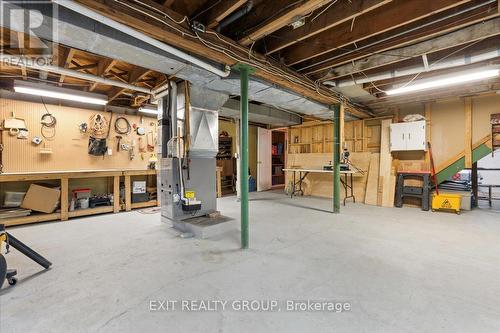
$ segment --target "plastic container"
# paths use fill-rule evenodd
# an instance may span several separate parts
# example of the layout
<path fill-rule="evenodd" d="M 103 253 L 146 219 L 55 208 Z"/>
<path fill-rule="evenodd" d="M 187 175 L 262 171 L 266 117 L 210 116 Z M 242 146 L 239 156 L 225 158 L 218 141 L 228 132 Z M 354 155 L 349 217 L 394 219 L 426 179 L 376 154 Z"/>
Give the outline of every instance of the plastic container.
<path fill-rule="evenodd" d="M 20 207 L 21 204 L 26 194 L 26 192 L 20 192 L 6 191 L 5 193 L 4 202 L 3 206 L 6 207 L 10 208 L 15 207 Z"/>
<path fill-rule="evenodd" d="M 255 192 L 256 190 L 256 182 L 254 178 L 250 174 L 249 179 L 249 192 Z"/>
<path fill-rule="evenodd" d="M 80 209 L 88 209 L 89 207 L 89 198 L 81 198 L 79 199 L 78 200 L 78 204 Z"/>

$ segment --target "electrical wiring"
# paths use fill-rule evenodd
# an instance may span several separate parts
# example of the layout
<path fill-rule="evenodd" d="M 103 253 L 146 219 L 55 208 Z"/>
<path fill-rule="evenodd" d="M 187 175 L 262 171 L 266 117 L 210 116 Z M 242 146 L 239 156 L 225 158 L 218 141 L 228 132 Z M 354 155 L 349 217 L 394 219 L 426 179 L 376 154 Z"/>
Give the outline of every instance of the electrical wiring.
<path fill-rule="evenodd" d="M 56 133 L 56 128 L 55 128 L 57 121 L 55 117 L 51 114 L 46 105 L 44 101 L 43 97 L 40 96 L 43 105 L 46 111 L 46 113 L 41 116 L 41 121 L 40 119 L 41 127 L 41 134 L 45 139 L 49 141 L 53 139 L 55 137 Z M 52 132 L 51 134 L 47 134 L 48 129 L 49 130 L 53 131 Z"/>
<path fill-rule="evenodd" d="M 131 127 L 130 123 L 126 117 L 120 116 L 121 117 L 117 117 L 114 124 L 115 132 L 122 135 L 128 135 L 131 131 Z"/>
<path fill-rule="evenodd" d="M 336 0 L 331 3 L 319 13 L 311 19 L 311 23 L 312 22 L 320 16 L 325 12 L 332 6 L 339 1 L 337 0 Z"/>
<path fill-rule="evenodd" d="M 173 25 L 170 24 L 164 19 L 167 18 L 173 22 L 180 24 L 186 21 L 188 21 L 187 17 L 183 17 L 185 18 L 179 23 L 177 22 L 180 22 L 175 20 L 165 13 L 153 7 L 152 7 L 155 11 L 160 12 L 163 17 L 164 15 L 164 18 L 159 18 L 147 12 L 120 0 L 114 0 L 115 2 L 135 11 L 152 18 L 166 25 L 180 33 L 184 36 L 194 37 L 194 35 L 190 34 L 189 34 Z M 138 0 L 132 0 L 144 6 L 149 6 Z"/>
<path fill-rule="evenodd" d="M 211 9 L 217 5 L 222 1 L 220 0 L 217 1 L 207 8 L 198 13 L 194 16 L 192 18 L 193 20 L 197 18 L 198 17 Z"/>
<path fill-rule="evenodd" d="M 152 10 L 157 12 L 161 15 L 162 15 L 168 18 L 172 21 L 178 24 L 182 24 L 184 22 L 188 20 L 188 17 L 186 16 L 185 15 L 181 21 L 177 21 L 170 16 L 165 12 L 156 8 L 155 7 L 143 2 L 139 0 L 131 0 L 151 9 Z M 120 1 L 115 0 L 115 1 L 120 2 Z"/>

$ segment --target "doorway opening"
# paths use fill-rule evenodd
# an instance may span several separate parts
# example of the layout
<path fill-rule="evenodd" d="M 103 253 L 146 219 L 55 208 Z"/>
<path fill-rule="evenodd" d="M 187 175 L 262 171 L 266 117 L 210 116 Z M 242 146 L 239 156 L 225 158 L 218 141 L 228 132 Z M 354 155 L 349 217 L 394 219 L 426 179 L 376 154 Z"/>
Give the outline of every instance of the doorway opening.
<path fill-rule="evenodd" d="M 271 172 L 272 182 L 272 188 L 280 188 L 285 186 L 285 175 L 283 171 L 285 167 L 286 137 L 286 133 L 283 131 L 276 130 L 272 132 L 272 145 L 271 149 L 272 157 L 272 168 Z"/>

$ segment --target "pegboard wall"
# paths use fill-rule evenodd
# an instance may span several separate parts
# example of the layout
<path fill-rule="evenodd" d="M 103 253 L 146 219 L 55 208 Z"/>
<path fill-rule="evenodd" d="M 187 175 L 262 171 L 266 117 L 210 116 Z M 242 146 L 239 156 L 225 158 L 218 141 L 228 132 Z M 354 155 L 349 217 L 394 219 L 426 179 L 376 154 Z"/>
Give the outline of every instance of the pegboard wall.
<path fill-rule="evenodd" d="M 155 118 L 132 115 L 113 114 L 113 118 L 110 123 L 110 130 L 106 145 L 111 148 L 112 155 L 96 156 L 88 155 L 88 148 L 89 134 L 80 132 L 79 125 L 83 123 L 89 123 L 90 117 L 96 114 L 100 114 L 110 121 L 111 113 L 71 107 L 60 106 L 6 99 L 0 99 L 0 120 L 3 125 L 4 119 L 10 118 L 13 112 L 16 118 L 20 118 L 25 120 L 29 134 L 27 139 L 19 139 L 15 136 L 11 136 L 7 130 L 2 131 L 2 140 L 4 147 L 2 156 L 3 164 L 3 172 L 42 172 L 65 171 L 100 170 L 117 169 L 121 170 L 134 169 L 146 169 L 149 164 L 148 160 L 156 154 L 157 122 Z M 122 134 L 121 143 L 130 144 L 135 139 L 134 159 L 130 160 L 129 151 L 117 151 L 117 145 L 118 141 L 114 126 L 115 119 L 120 115 L 128 119 L 131 125 L 136 125 L 144 128 L 146 135 L 139 136 L 133 129 L 129 135 Z M 55 135 L 51 129 L 43 132 L 48 136 L 54 134 L 53 139 L 45 139 L 42 134 L 40 119 L 47 112 L 46 108 L 56 118 Z M 38 146 L 31 141 L 36 136 L 42 138 L 42 143 Z M 150 145 L 156 146 L 151 152 L 147 149 L 148 140 Z M 52 151 L 52 154 L 41 154 L 42 149 Z"/>

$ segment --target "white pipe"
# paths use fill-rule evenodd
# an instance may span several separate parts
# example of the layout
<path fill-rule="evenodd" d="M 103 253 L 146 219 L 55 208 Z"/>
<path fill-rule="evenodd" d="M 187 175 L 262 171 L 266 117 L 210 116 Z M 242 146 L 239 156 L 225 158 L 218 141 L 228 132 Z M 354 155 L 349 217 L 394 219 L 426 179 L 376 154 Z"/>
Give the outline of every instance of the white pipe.
<path fill-rule="evenodd" d="M 101 84 L 114 86 L 119 87 L 126 89 L 137 91 L 148 94 L 152 94 L 152 90 L 142 87 L 138 86 L 115 80 L 108 79 L 94 75 L 60 67 L 46 64 L 37 64 L 36 61 L 32 61 L 28 58 L 6 55 L 0 55 L 1 62 L 4 64 L 12 65 L 46 71 L 71 77 L 79 78 L 85 80 L 96 82 Z"/>
<path fill-rule="evenodd" d="M 179 50 L 138 31 L 91 10 L 90 9 L 71 0 L 51 0 L 54 2 L 75 12 L 83 15 L 117 30 L 120 31 L 160 49 L 200 67 L 209 71 L 221 77 L 227 77 L 230 73 L 230 69 L 227 68 L 223 71 L 186 53 Z"/>
<path fill-rule="evenodd" d="M 426 72 L 468 65 L 496 58 L 500 56 L 500 49 L 495 49 L 479 54 L 460 57 L 429 65 L 428 69 L 423 66 L 417 66 L 409 67 L 398 70 L 384 72 L 371 75 L 354 80 L 351 79 L 335 81 L 325 81 L 324 84 L 336 87 L 345 87 L 372 82 L 394 78 Z"/>
<path fill-rule="evenodd" d="M 174 82 L 172 82 L 171 93 L 173 95 L 169 96 L 169 97 L 171 105 L 171 117 L 172 125 L 171 123 L 172 129 L 172 137 L 177 139 L 178 140 L 177 135 L 178 137 L 177 130 L 177 114 L 178 110 L 177 101 L 178 97 L 177 96 L 177 84 Z"/>

